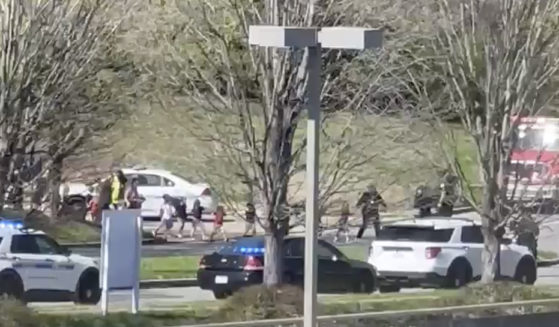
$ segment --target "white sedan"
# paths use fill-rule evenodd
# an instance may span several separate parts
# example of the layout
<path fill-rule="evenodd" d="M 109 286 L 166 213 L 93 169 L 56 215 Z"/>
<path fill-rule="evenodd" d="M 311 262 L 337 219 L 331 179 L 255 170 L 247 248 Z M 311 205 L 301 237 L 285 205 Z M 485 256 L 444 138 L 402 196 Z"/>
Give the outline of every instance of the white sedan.
<path fill-rule="evenodd" d="M 133 177 L 138 179 L 138 191 L 145 199 L 142 205 L 142 217 L 159 217 L 160 213 L 160 208 L 163 202 L 163 195 L 167 194 L 174 197 L 185 199 L 188 211 L 190 211 L 196 199 L 200 201 L 205 213 L 209 213 L 214 212 L 218 201 L 216 196 L 208 184 L 202 183 L 191 183 L 185 178 L 179 175 L 165 170 L 157 169 L 121 169 L 130 183 Z M 61 197 L 69 204 L 79 209 L 85 206 L 85 200 L 92 190 L 84 183 L 67 183 L 61 187 Z"/>
<path fill-rule="evenodd" d="M 147 217 L 158 217 L 160 213 L 160 208 L 163 202 L 163 195 L 167 194 L 174 197 L 178 197 L 186 199 L 187 209 L 190 211 L 196 199 L 200 200 L 201 204 L 205 212 L 214 212 L 217 205 L 217 198 L 209 185 L 202 183 L 197 184 L 189 182 L 186 178 L 165 170 L 157 169 L 122 169 L 122 170 L 129 182 L 133 178 L 138 178 L 138 191 L 146 199 L 142 206 L 142 216 Z"/>

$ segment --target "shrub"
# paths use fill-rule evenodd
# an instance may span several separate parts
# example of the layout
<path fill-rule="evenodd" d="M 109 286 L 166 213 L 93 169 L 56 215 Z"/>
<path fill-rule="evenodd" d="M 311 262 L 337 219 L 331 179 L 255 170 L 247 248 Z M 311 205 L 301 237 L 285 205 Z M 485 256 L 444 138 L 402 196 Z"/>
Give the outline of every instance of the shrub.
<path fill-rule="evenodd" d="M 535 287 L 513 282 L 495 282 L 490 284 L 473 283 L 461 289 L 457 297 L 453 301 L 452 305 L 462 305 L 486 303 L 510 302 L 517 301 L 524 301 L 528 300 L 552 298 L 554 296 Z"/>
<path fill-rule="evenodd" d="M 218 311 L 215 318 L 220 321 L 241 321 L 265 319 L 287 318 L 301 316 L 303 313 L 303 293 L 301 289 L 293 286 L 273 287 L 269 288 L 261 285 L 257 285 L 243 289 L 231 296 L 226 302 Z"/>
<path fill-rule="evenodd" d="M 9 300 L 0 300 L 0 327 L 34 327 L 39 325 L 35 321 L 32 311 L 19 302 L 14 300 Z"/>

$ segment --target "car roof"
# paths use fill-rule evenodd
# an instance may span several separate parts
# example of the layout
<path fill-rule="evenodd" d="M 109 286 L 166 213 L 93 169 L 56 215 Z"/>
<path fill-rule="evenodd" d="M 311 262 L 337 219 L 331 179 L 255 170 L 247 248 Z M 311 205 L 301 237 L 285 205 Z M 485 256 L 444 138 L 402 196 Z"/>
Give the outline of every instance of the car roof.
<path fill-rule="evenodd" d="M 31 229 L 24 229 L 4 228 L 0 228 L 0 238 L 12 236 L 17 235 L 42 235 L 46 234 L 44 232 Z"/>
<path fill-rule="evenodd" d="M 173 175 L 171 171 L 161 169 L 136 169 L 126 168 L 121 171 L 125 174 L 143 174 L 141 173 L 148 174 L 169 175 Z"/>
<path fill-rule="evenodd" d="M 402 226 L 425 227 L 430 227 L 436 229 L 442 229 L 455 228 L 465 226 L 479 226 L 480 223 L 470 219 L 465 218 L 451 217 L 431 217 L 427 218 L 415 218 L 400 220 L 392 223 L 388 223 L 387 226 Z"/>

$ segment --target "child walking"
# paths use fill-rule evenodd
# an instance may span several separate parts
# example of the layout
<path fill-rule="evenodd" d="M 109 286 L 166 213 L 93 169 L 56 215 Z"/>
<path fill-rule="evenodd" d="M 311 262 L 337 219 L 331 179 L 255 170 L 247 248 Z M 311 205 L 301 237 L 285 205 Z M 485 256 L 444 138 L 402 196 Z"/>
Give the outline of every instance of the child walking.
<path fill-rule="evenodd" d="M 348 201 L 344 201 L 342 205 L 340 218 L 338 222 L 338 229 L 336 235 L 333 242 L 337 242 L 339 238 L 342 233 L 345 233 L 346 243 L 349 243 L 349 231 L 348 222 L 350 213 L 350 209 Z"/>
<path fill-rule="evenodd" d="M 192 212 L 192 228 L 190 237 L 195 238 L 197 229 L 198 230 L 199 228 L 202 234 L 202 239 L 205 240 L 207 239 L 206 233 L 203 224 L 202 220 L 203 208 L 201 205 L 200 200 L 196 199 L 193 205 Z"/>
<path fill-rule="evenodd" d="M 164 235 L 165 239 L 173 226 L 173 218 L 175 214 L 175 209 L 172 203 L 172 199 L 169 195 L 165 194 L 163 197 L 164 201 L 160 209 L 161 222 L 159 226 L 152 232 L 155 239 L 160 229 L 164 229 Z"/>
<path fill-rule="evenodd" d="M 225 242 L 228 242 L 228 239 L 225 233 L 224 229 L 223 224 L 225 213 L 223 206 L 217 206 L 216 211 L 214 214 L 214 228 L 211 234 L 210 235 L 210 242 L 212 242 L 215 234 L 221 234 Z"/>

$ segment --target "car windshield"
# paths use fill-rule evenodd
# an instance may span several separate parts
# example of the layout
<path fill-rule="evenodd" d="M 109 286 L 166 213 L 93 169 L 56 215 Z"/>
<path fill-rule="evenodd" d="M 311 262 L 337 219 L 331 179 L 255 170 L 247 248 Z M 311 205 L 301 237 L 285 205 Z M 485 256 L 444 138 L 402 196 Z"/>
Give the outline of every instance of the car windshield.
<path fill-rule="evenodd" d="M 387 226 L 382 229 L 377 239 L 387 241 L 391 240 L 394 241 L 406 241 L 427 242 L 444 243 L 449 241 L 454 229 L 435 229 L 427 227 L 394 226 Z"/>
<path fill-rule="evenodd" d="M 264 254 L 264 240 L 257 238 L 249 238 L 245 239 L 241 239 L 233 243 L 225 245 L 216 252 L 221 255 L 255 255 L 260 256 Z"/>
<path fill-rule="evenodd" d="M 516 131 L 516 149 L 523 150 L 548 151 L 559 151 L 559 136 L 556 127 L 550 127 L 541 129 L 531 128 L 527 128 L 521 129 Z"/>

